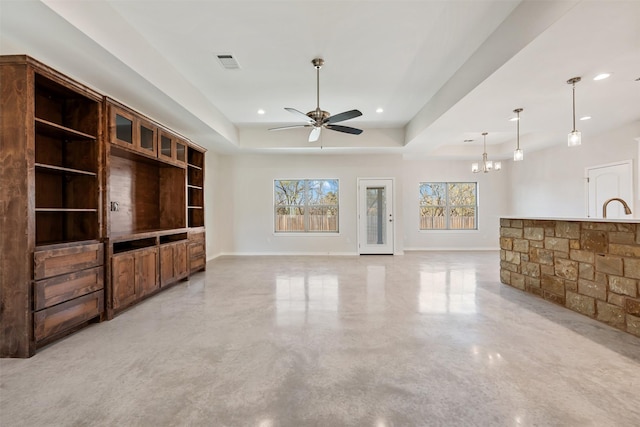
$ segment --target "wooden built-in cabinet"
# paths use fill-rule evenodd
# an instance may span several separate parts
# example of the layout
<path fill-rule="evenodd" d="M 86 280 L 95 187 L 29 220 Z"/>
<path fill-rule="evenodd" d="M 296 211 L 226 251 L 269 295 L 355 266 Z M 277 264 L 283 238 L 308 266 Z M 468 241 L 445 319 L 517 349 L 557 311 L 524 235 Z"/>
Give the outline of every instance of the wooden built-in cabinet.
<path fill-rule="evenodd" d="M 37 247 L 33 258 L 34 270 L 34 337 L 37 345 L 44 344 L 88 321 L 101 315 L 104 310 L 103 279 L 104 275 L 103 264 L 104 255 L 102 243 L 87 243 L 83 244 L 67 244 Z"/>
<path fill-rule="evenodd" d="M 158 157 L 162 160 L 176 164 L 181 166 L 185 166 L 187 161 L 187 142 L 183 139 L 172 133 L 166 130 L 160 130 Z"/>
<path fill-rule="evenodd" d="M 157 122 L 77 82 L 25 55 L 0 56 L 0 129 L 3 137 L 0 157 L 0 357 L 29 357 L 39 348 L 75 331 L 91 322 L 111 318 L 120 311 L 205 267 L 204 236 L 204 150 Z"/>
<path fill-rule="evenodd" d="M 37 348 L 71 332 L 93 320 L 100 320 L 103 310 L 103 255 L 101 239 L 102 145 L 102 95 L 74 81 L 26 55 L 0 56 L 0 127 L 2 135 L 2 148 L 0 152 L 0 325 L 0 357 L 30 357 Z"/>
<path fill-rule="evenodd" d="M 188 242 L 187 231 L 178 233 L 158 232 L 151 232 L 128 236 L 126 240 L 117 240 L 109 244 L 110 260 L 111 258 L 110 275 L 109 298 L 107 304 L 107 316 L 111 318 L 120 311 L 134 304 L 164 287 L 168 286 L 188 277 L 190 272 L 188 265 Z"/>
<path fill-rule="evenodd" d="M 192 147 L 188 147 L 187 152 L 187 213 L 189 230 L 189 242 L 188 246 L 189 270 L 193 273 L 206 268 L 206 257 L 204 195 L 205 172 L 204 151 Z"/>
<path fill-rule="evenodd" d="M 189 227 L 204 227 L 204 152 L 191 147 L 187 150 L 188 159 L 187 166 L 187 177 L 188 199 L 187 203 L 188 211 L 188 223 Z"/>
<path fill-rule="evenodd" d="M 115 243 L 111 260 L 111 271 L 113 295 L 113 310 L 118 310 L 127 307 L 141 298 L 154 292 L 159 289 L 158 260 L 158 249 L 155 243 L 155 238 Z"/>
<path fill-rule="evenodd" d="M 106 104 L 109 118 L 108 124 L 110 139 L 112 143 L 147 156 L 155 158 L 158 153 L 158 126 L 151 121 L 145 119 L 138 115 L 133 111 L 113 100 L 109 99 Z"/>
<path fill-rule="evenodd" d="M 106 236 L 108 240 L 108 257 L 111 261 L 107 270 L 107 318 L 111 318 L 119 312 L 161 289 L 188 277 L 191 272 L 189 257 L 189 231 L 194 227 L 204 230 L 204 213 L 203 194 L 199 195 L 198 210 L 202 216 L 195 224 L 192 220 L 192 168 L 188 167 L 187 159 L 200 155 L 198 168 L 200 178 L 197 188 L 201 194 L 204 190 L 203 171 L 204 151 L 148 118 L 128 109 L 112 100 L 106 99 L 106 108 L 110 113 L 105 157 L 106 171 Z M 157 150 L 155 155 L 141 149 L 137 140 L 141 123 L 154 130 Z M 118 128 L 118 120 L 123 124 Z"/>
<path fill-rule="evenodd" d="M 189 253 L 189 269 L 191 273 L 206 269 L 206 245 L 204 229 L 195 229 L 189 233 L 189 240 L 188 247 Z"/>
<path fill-rule="evenodd" d="M 184 278 L 188 276 L 190 272 L 188 265 L 188 246 L 187 233 L 174 234 L 176 235 L 160 236 L 160 285 L 164 287 L 176 281 Z"/>

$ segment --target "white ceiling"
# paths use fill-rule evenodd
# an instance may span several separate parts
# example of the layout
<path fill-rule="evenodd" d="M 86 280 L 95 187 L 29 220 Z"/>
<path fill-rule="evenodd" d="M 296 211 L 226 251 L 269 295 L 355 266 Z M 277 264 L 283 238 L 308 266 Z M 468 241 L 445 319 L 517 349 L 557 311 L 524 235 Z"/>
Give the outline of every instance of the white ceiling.
<path fill-rule="evenodd" d="M 576 123 L 586 145 L 590 136 L 640 119 L 640 23 L 640 1 L 588 0 L 547 1 L 529 0 L 319 1 L 299 0 L 277 1 L 30 0 L 0 1 L 0 54 L 26 53 L 151 116 L 207 148 L 223 152 L 310 152 L 322 145 L 326 152 L 396 152 L 411 157 L 477 158 L 482 152 L 482 132 L 487 131 L 490 157 L 508 158 L 515 145 L 515 123 L 508 121 L 514 108 L 522 107 L 521 144 L 525 151 L 556 144 L 566 145 L 566 133 L 571 130 L 571 88 L 565 81 L 577 75 L 584 79 L 576 87 L 577 116 L 590 115 L 593 119 Z M 318 144 L 307 143 L 308 129 L 269 132 L 267 128 L 301 123 L 283 107 L 291 107 L 307 113 L 316 107 L 316 73 L 310 61 L 315 57 L 324 57 L 325 65 L 320 72 L 320 107 L 334 114 L 357 107 L 364 116 L 340 124 L 365 129 L 360 137 L 325 130 Z M 231 53 L 241 65 L 239 70 L 224 70 L 215 56 Z M 610 78 L 596 83 L 591 78 L 604 71 L 613 73 Z"/>

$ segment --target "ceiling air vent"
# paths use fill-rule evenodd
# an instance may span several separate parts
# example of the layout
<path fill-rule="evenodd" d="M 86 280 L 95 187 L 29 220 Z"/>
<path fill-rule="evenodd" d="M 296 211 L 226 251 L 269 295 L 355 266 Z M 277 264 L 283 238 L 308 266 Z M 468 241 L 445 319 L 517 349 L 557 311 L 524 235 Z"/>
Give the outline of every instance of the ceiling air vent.
<path fill-rule="evenodd" d="M 238 63 L 234 57 L 230 54 L 218 54 L 217 57 L 221 64 L 225 69 L 229 69 L 233 70 L 235 69 L 239 69 L 240 67 Z"/>

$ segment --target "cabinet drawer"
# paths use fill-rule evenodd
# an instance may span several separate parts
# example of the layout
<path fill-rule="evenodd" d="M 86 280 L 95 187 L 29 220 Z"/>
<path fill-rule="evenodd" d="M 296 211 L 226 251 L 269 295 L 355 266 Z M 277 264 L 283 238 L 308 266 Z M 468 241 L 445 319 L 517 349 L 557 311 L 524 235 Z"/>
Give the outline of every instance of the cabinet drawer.
<path fill-rule="evenodd" d="M 39 280 L 102 265 L 104 256 L 102 243 L 97 243 L 93 244 L 83 245 L 38 251 L 34 252 L 34 280 Z"/>
<path fill-rule="evenodd" d="M 190 257 L 194 257 L 203 256 L 205 253 L 205 245 L 204 241 L 200 242 L 193 242 L 189 244 L 189 253 Z"/>
<path fill-rule="evenodd" d="M 44 310 L 39 311 L 34 314 L 34 334 L 36 341 L 40 341 L 53 335 L 62 332 L 93 318 L 99 315 L 103 312 L 103 291 L 97 291 L 70 301 L 65 302 Z"/>
<path fill-rule="evenodd" d="M 190 260 L 190 270 L 193 271 L 205 268 L 206 260 L 205 256 L 200 256 L 198 257 L 191 257 Z"/>
<path fill-rule="evenodd" d="M 203 232 L 200 232 L 196 233 L 191 233 L 189 236 L 189 240 L 190 242 L 203 241 L 204 243 L 205 237 L 205 233 Z"/>
<path fill-rule="evenodd" d="M 103 267 L 95 267 L 90 269 L 84 270 L 39 281 L 35 283 L 34 294 L 34 310 L 40 310 L 95 291 L 99 290 L 103 288 Z"/>

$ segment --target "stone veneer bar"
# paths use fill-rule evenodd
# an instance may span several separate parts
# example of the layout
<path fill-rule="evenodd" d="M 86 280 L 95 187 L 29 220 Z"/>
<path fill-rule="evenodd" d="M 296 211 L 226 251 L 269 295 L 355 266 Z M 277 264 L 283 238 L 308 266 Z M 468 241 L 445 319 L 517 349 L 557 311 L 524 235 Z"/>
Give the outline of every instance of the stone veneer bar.
<path fill-rule="evenodd" d="M 640 223 L 596 220 L 524 219 L 500 218 L 500 276 L 503 283 L 536 295 L 603 322 L 634 335 L 640 336 Z"/>

